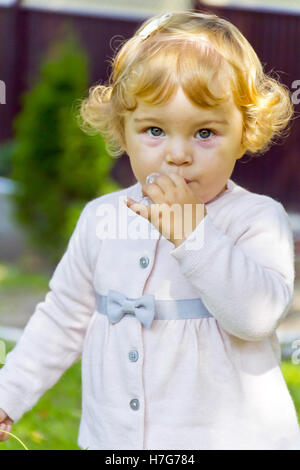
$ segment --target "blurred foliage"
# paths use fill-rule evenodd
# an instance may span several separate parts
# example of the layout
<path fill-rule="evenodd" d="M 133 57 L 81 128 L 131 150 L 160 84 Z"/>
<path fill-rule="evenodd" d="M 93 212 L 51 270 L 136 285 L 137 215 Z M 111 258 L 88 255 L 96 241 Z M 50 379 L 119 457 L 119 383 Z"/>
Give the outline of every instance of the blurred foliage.
<path fill-rule="evenodd" d="M 79 128 L 76 115 L 80 101 L 85 97 L 88 89 L 88 67 L 87 56 L 81 48 L 75 35 L 69 30 L 67 39 L 51 46 L 47 57 L 41 66 L 39 78 L 33 87 L 22 95 L 23 107 L 14 122 L 16 146 L 12 154 L 12 169 L 10 177 L 21 184 L 22 192 L 11 196 L 16 204 L 16 220 L 27 230 L 29 243 L 43 253 L 51 263 L 57 263 L 65 250 L 78 218 L 85 204 L 90 200 L 121 188 L 109 175 L 115 161 L 107 153 L 104 140 L 101 135 L 89 136 Z"/>
<path fill-rule="evenodd" d="M 0 259 L 0 295 L 2 291 L 7 293 L 12 292 L 15 298 L 18 288 L 26 289 L 27 292 L 31 290 L 38 289 L 48 289 L 48 285 L 50 280 L 50 276 L 40 272 L 37 273 L 22 269 L 18 264 L 9 263 Z M 0 314 L 0 324 L 1 322 L 1 312 Z"/>
<path fill-rule="evenodd" d="M 0 176 L 4 177 L 8 177 L 11 172 L 12 168 L 11 158 L 12 160 L 12 154 L 15 149 L 16 145 L 14 140 L 8 140 L 3 143 L 1 143 L 0 148 Z"/>

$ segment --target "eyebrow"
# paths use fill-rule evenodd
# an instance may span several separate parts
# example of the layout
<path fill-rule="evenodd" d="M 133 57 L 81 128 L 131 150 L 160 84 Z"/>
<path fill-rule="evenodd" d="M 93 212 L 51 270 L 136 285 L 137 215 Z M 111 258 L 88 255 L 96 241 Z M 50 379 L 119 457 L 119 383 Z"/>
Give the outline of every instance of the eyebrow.
<path fill-rule="evenodd" d="M 211 119 L 212 120 L 208 120 L 199 122 L 198 121 L 194 124 L 199 125 L 204 125 L 217 124 L 221 124 L 226 125 L 230 123 L 226 120 L 225 119 L 221 120 Z M 158 119 L 159 118 L 153 117 L 147 117 L 143 118 L 134 118 L 134 121 L 137 122 L 151 122 L 155 121 L 161 123 L 163 122 Z"/>

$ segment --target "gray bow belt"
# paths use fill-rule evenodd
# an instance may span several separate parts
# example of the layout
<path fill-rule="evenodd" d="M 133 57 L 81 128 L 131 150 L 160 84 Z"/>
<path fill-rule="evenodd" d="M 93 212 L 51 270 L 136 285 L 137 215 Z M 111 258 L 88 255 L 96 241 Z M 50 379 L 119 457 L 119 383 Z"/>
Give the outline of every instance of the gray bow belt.
<path fill-rule="evenodd" d="M 106 311 L 108 318 L 111 323 L 115 323 L 121 320 L 121 319 L 126 313 L 135 315 L 148 329 L 150 327 L 154 317 L 155 309 L 155 299 L 153 295 L 144 295 L 137 299 L 130 299 L 120 292 L 113 290 L 109 290 L 107 297 Z"/>
<path fill-rule="evenodd" d="M 207 318 L 212 316 L 205 306 L 200 298 L 171 300 L 155 300 L 154 295 L 146 294 L 138 298 L 133 299 L 127 297 L 122 293 L 118 291 L 109 289 L 107 296 L 96 293 L 96 300 L 97 310 L 101 313 L 106 315 L 111 323 L 115 323 L 120 321 L 124 315 L 129 314 L 135 315 L 145 327 L 149 328 L 154 318 L 163 320 L 172 319 L 186 319 Z"/>

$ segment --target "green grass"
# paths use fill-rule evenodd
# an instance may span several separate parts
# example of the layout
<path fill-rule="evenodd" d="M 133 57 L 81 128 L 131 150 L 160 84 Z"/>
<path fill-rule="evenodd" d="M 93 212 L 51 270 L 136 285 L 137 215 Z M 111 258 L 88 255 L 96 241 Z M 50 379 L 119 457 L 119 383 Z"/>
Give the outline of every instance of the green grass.
<path fill-rule="evenodd" d="M 282 361 L 281 368 L 284 377 L 291 395 L 295 405 L 297 413 L 299 426 L 300 426 L 300 364 L 297 365 L 292 363 L 291 361 Z"/>
<path fill-rule="evenodd" d="M 43 395 L 33 409 L 29 411 L 13 426 L 12 431 L 30 450 L 80 450 L 77 444 L 78 433 L 81 413 L 81 359 L 72 365 L 55 385 Z M 299 424 L 300 426 L 300 365 L 296 365 L 288 361 L 282 361 L 281 369 L 296 407 Z M 8 441 L 0 442 L 0 450 L 23 450 L 21 444 L 11 437 Z M 6 343 L 6 353 L 13 348 L 13 343 Z"/>
<path fill-rule="evenodd" d="M 9 263 L 0 260 L 0 291 L 5 289 L 5 291 L 21 288 L 44 289 L 48 289 L 48 285 L 50 277 L 40 273 L 31 273 L 27 271 L 22 269 L 16 265 Z"/>
<path fill-rule="evenodd" d="M 77 444 L 78 433 L 81 413 L 81 360 L 78 360 L 67 370 L 56 384 L 42 396 L 33 409 L 24 414 L 22 418 L 13 426 L 11 432 L 17 436 L 30 450 L 81 450 Z M 10 439 L 4 442 L 0 442 L 0 450 L 24 450 L 21 444 L 11 436 Z M 13 343 L 6 343 L 6 354 L 12 349 Z"/>

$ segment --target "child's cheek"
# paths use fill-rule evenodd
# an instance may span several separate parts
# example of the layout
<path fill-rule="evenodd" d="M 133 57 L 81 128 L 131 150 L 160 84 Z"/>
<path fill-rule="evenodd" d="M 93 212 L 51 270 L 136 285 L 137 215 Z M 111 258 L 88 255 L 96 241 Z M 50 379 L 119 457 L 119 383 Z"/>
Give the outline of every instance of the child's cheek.
<path fill-rule="evenodd" d="M 220 144 L 221 146 L 222 140 L 223 140 L 221 136 L 214 136 L 213 138 L 205 140 L 206 139 L 201 140 L 201 139 L 196 140 L 195 144 L 196 148 L 202 147 L 203 148 L 214 148 L 219 146 Z"/>
<path fill-rule="evenodd" d="M 213 148 L 218 146 L 222 143 L 223 139 L 222 136 L 214 136 L 213 138 L 205 140 L 206 139 L 195 139 L 193 143 L 194 143 L 196 149 L 203 148 Z M 142 134 L 139 140 L 142 145 L 146 145 L 152 147 L 154 147 L 161 146 L 165 141 L 162 139 L 152 137 L 146 134 Z"/>
<path fill-rule="evenodd" d="M 156 147 L 162 144 L 162 140 L 157 138 L 154 138 L 146 134 L 142 134 L 140 137 L 140 142 L 144 145 L 150 146 L 152 147 Z"/>

